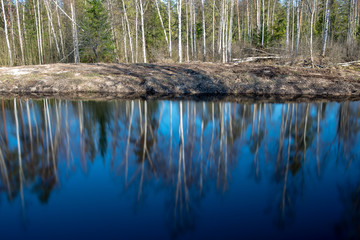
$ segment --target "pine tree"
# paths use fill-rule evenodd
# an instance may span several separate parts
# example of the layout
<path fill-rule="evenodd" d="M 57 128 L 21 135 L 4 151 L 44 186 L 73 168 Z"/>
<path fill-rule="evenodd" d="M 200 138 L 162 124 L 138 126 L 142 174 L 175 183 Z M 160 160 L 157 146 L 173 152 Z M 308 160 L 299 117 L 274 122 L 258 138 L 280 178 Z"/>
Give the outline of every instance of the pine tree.
<path fill-rule="evenodd" d="M 85 7 L 84 30 L 82 34 L 81 43 L 81 54 L 82 62 L 97 62 L 101 61 L 108 62 L 113 60 L 113 52 L 114 48 L 111 36 L 111 30 L 110 25 L 108 21 L 108 14 L 105 9 L 102 0 L 87 0 L 87 3 Z"/>

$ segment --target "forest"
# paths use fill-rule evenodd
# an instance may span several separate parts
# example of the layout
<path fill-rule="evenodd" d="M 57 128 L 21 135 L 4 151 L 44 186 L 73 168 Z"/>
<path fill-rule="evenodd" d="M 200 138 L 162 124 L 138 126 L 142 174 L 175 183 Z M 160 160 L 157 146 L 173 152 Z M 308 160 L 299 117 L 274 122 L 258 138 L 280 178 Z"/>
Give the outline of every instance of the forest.
<path fill-rule="evenodd" d="M 264 53 L 275 58 L 299 59 L 310 62 L 344 62 L 358 60 L 360 53 L 360 0 L 253 0 L 179 0 L 175 1 L 125 0 L 32 0 L 22 1 L 1 0 L 0 17 L 0 65 L 5 66 L 59 63 L 93 63 L 97 62 L 130 63 L 165 62 L 180 62 L 201 61 L 226 63 L 246 57 Z"/>

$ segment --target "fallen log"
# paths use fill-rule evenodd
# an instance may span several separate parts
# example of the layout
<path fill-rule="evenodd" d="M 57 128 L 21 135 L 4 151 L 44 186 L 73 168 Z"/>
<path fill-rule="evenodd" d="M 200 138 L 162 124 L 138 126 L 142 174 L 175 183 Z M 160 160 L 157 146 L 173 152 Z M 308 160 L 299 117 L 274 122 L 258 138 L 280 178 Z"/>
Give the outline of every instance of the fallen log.
<path fill-rule="evenodd" d="M 354 61 L 342 63 L 338 63 L 338 66 L 349 66 L 355 64 L 360 64 L 360 60 L 356 60 L 358 61 Z"/>
<path fill-rule="evenodd" d="M 235 63 L 239 63 L 248 62 L 260 60 L 265 59 L 279 59 L 284 57 L 278 56 L 258 56 L 256 57 L 250 57 L 238 59 L 233 59 L 234 64 Z"/>

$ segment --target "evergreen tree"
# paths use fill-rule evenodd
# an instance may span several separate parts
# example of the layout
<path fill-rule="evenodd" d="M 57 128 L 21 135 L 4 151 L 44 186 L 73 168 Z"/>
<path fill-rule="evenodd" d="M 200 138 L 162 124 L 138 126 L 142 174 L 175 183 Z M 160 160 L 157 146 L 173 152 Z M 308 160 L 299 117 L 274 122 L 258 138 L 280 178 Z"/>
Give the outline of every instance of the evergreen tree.
<path fill-rule="evenodd" d="M 97 62 L 101 61 L 108 62 L 113 60 L 113 54 L 114 48 L 113 43 L 111 37 L 110 25 L 108 21 L 108 14 L 104 7 L 102 0 L 87 0 L 87 3 L 85 7 L 84 30 L 82 34 L 81 45 L 81 62 Z"/>

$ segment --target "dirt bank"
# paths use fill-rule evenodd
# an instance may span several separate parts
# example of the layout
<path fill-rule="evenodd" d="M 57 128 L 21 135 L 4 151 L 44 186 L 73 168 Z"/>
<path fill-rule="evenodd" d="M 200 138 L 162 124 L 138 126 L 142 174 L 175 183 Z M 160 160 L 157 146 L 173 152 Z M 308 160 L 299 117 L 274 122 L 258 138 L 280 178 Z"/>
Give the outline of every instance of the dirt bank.
<path fill-rule="evenodd" d="M 33 66 L 0 68 L 0 95 L 28 95 L 41 96 L 45 95 L 80 96 L 84 94 L 107 95 L 118 97 L 147 97 L 184 96 L 201 94 L 210 97 L 217 95 L 222 96 L 226 95 L 237 96 L 260 96 L 274 98 L 359 98 L 360 94 L 360 73 L 352 70 L 295 68 L 284 66 L 272 66 L 256 64 L 237 64 L 191 63 L 187 64 L 60 64 Z"/>

